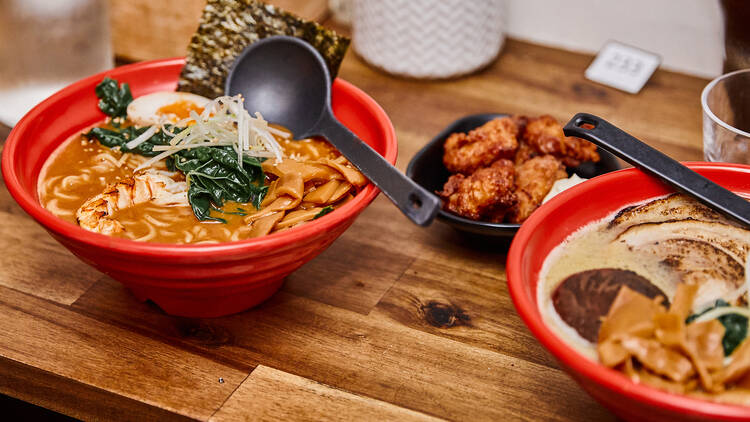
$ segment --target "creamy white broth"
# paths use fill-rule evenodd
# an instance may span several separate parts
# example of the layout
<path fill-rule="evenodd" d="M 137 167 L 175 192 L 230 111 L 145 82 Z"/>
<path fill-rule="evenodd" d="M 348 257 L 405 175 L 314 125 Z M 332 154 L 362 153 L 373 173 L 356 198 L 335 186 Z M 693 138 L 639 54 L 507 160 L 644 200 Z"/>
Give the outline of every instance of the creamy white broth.
<path fill-rule="evenodd" d="M 663 251 L 670 252 L 669 242 L 683 241 L 682 236 L 688 239 L 713 236 L 700 230 L 699 223 L 715 224 L 733 232 L 736 243 L 732 252 L 743 268 L 750 248 L 750 233 L 700 204 L 682 195 L 668 195 L 633 204 L 585 226 L 570 235 L 547 256 L 540 272 L 537 293 L 538 306 L 545 322 L 562 338 L 588 357 L 596 359 L 595 345 L 581 335 L 566 322 L 555 307 L 553 297 L 556 290 L 568 277 L 587 270 L 610 269 L 631 271 L 644 278 L 664 293 L 668 302 L 673 299 L 678 284 L 696 275 L 706 276 L 699 271 L 688 273 L 666 260 Z M 699 297 L 694 304 L 694 312 L 721 298 L 731 303 L 745 303 L 745 294 L 737 296 L 745 277 L 744 273 L 738 278 L 736 273 L 731 277 L 722 279 L 712 274 L 701 284 Z M 664 227 L 677 223 L 682 224 L 686 222 L 689 226 L 689 234 L 682 233 L 675 237 L 660 239 L 651 239 L 645 248 L 626 244 L 624 240 L 627 236 L 617 237 L 630 229 L 640 229 L 644 227 Z M 628 217 L 611 224 L 622 211 L 629 213 L 628 208 L 649 210 L 641 213 L 635 212 Z M 720 250 L 727 250 L 727 244 L 722 245 L 728 238 L 704 242 Z M 698 248 L 700 242 L 694 242 L 689 244 Z M 653 204 L 664 205 L 649 208 Z M 680 259 L 690 256 L 685 253 Z"/>
<path fill-rule="evenodd" d="M 619 211 L 617 211 L 600 220 L 588 224 L 577 230 L 552 250 L 545 260 L 539 275 L 539 284 L 537 290 L 537 302 L 544 321 L 553 328 L 556 333 L 582 353 L 591 359 L 596 360 L 595 345 L 579 335 L 577 331 L 564 322 L 556 310 L 552 302 L 552 295 L 555 290 L 567 277 L 582 271 L 603 268 L 613 268 L 632 271 L 648 279 L 666 294 L 671 301 L 680 279 L 678 274 L 661 264 L 659 259 L 654 256 L 630 250 L 626 244 L 612 241 L 623 231 L 606 227 Z"/>

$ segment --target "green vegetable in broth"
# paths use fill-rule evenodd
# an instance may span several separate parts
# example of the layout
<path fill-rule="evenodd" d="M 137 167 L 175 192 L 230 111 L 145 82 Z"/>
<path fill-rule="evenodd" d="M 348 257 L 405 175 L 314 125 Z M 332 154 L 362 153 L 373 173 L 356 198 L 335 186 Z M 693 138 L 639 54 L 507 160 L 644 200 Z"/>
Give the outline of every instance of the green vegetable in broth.
<path fill-rule="evenodd" d="M 738 314 L 728 314 L 718 318 L 720 322 L 724 325 L 726 331 L 722 341 L 722 345 L 726 356 L 730 355 L 743 340 L 747 337 L 748 325 L 748 318 Z"/>
<path fill-rule="evenodd" d="M 181 151 L 168 161 L 168 168 L 180 170 L 186 175 L 188 183 L 188 199 L 195 215 L 200 220 L 208 220 L 225 221 L 221 218 L 211 216 L 211 211 L 223 206 L 226 201 L 231 201 L 243 203 L 251 203 L 258 210 L 268 188 L 264 184 L 264 174 L 259 160 L 252 157 L 243 157 L 243 167 L 238 166 L 237 156 L 231 147 L 200 147 L 194 149 Z"/>
<path fill-rule="evenodd" d="M 102 112 L 113 118 L 125 118 L 127 115 L 127 107 L 133 99 L 129 86 L 125 83 L 119 84 L 116 80 L 106 77 L 95 88 L 96 95 L 99 99 L 98 105 Z"/>
<path fill-rule="evenodd" d="M 315 215 L 313 219 L 316 219 L 321 217 L 333 211 L 333 207 L 329 205 L 321 209 L 321 211 L 317 214 Z"/>
<path fill-rule="evenodd" d="M 725 356 L 729 356 L 743 340 L 747 337 L 748 329 L 748 317 L 735 313 L 730 313 L 718 317 L 719 322 L 725 327 L 725 333 L 722 339 L 722 344 Z M 697 314 L 692 315 L 686 319 L 686 323 L 689 323 L 708 312 L 718 308 L 731 306 L 725 300 L 718 299 L 713 306 Z"/>
<path fill-rule="evenodd" d="M 172 138 L 160 131 L 154 134 L 146 141 L 131 149 L 125 144 L 130 141 L 145 133 L 150 127 L 135 128 L 135 126 L 121 127 L 115 124 L 113 129 L 98 127 L 93 128 L 82 135 L 88 139 L 97 139 L 101 144 L 111 148 L 119 147 L 121 151 L 151 157 L 158 155 L 160 151 L 153 151 L 155 145 L 167 145 Z M 173 133 L 179 133 L 179 128 L 167 126 L 167 130 L 177 130 Z"/>

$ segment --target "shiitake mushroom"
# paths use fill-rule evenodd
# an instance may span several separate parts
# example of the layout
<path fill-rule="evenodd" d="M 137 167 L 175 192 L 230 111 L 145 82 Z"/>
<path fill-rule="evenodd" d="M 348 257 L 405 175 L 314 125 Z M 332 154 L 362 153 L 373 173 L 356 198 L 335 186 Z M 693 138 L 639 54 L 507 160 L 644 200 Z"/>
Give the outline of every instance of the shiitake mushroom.
<path fill-rule="evenodd" d="M 592 342 L 596 342 L 602 318 L 606 316 L 612 303 L 621 287 L 625 286 L 650 298 L 654 298 L 659 295 L 663 298 L 662 302 L 665 306 L 669 305 L 666 295 L 647 279 L 632 271 L 612 268 L 602 268 L 579 272 L 569 276 L 556 288 L 552 295 L 552 301 L 555 309 L 564 322 L 574 329 L 584 338 Z"/>

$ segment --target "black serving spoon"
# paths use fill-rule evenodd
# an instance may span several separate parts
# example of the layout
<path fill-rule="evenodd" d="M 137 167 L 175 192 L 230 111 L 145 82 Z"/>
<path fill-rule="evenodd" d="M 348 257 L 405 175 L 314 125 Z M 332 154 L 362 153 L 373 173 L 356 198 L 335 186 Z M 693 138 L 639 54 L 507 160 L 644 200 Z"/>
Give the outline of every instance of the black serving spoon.
<path fill-rule="evenodd" d="M 245 107 L 252 113 L 258 111 L 269 121 L 287 127 L 298 140 L 314 136 L 323 136 L 335 147 L 389 198 L 405 215 L 418 225 L 427 226 L 432 222 L 440 207 L 440 199 L 409 179 L 338 121 L 331 111 L 331 78 L 323 57 L 308 43 L 297 38 L 286 36 L 272 36 L 259 41 L 249 46 L 238 56 L 227 78 L 225 89 L 227 95 L 243 94 Z"/>
<path fill-rule="evenodd" d="M 746 226 L 750 227 L 750 202 L 711 181 L 644 143 L 601 118 L 587 113 L 577 113 L 563 129 L 566 136 L 573 136 L 585 139 L 605 149 L 638 168 L 664 181 L 675 188 L 692 196 L 709 206 L 736 220 Z"/>

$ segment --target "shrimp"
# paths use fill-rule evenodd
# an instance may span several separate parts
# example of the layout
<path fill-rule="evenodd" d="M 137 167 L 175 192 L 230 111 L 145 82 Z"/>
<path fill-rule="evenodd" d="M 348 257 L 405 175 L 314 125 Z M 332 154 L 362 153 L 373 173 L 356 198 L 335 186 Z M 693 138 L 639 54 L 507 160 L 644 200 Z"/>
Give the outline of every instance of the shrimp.
<path fill-rule="evenodd" d="M 146 202 L 153 202 L 158 205 L 188 205 L 186 181 L 179 182 L 166 175 L 166 172 L 149 172 L 134 175 L 118 182 L 108 185 L 103 192 L 87 200 L 76 212 L 76 220 L 81 227 L 87 230 L 108 235 L 123 232 L 125 228 L 120 222 L 113 218 L 114 212 Z"/>

